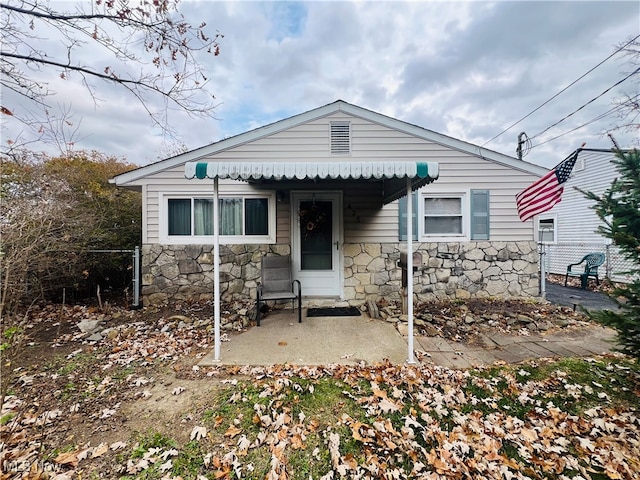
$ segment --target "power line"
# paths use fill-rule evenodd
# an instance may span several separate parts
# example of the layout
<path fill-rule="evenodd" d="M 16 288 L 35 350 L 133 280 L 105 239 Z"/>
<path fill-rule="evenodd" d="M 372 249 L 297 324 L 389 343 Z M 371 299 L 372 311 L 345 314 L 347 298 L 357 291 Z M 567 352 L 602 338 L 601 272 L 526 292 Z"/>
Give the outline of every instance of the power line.
<path fill-rule="evenodd" d="M 618 105 L 603 113 L 583 124 L 579 126 L 573 128 L 554 137 L 541 142 L 531 146 L 530 149 L 532 149 L 550 142 L 555 140 L 584 127 L 602 119 L 608 116 L 618 110 L 620 110 L 624 107 L 622 105 Z"/>
<path fill-rule="evenodd" d="M 537 134 L 530 137 L 533 140 L 564 121 L 575 114 L 607 93 L 615 87 L 619 85 L 625 81 L 632 76 L 640 72 L 640 67 L 634 71 L 621 80 L 617 82 L 613 85 L 605 90 L 599 95 L 593 98 L 572 112 L 553 124 Z"/>
<path fill-rule="evenodd" d="M 502 131 L 483 144 L 482 147 L 485 146 L 530 116 L 544 106 L 553 100 L 568 89 L 593 71 L 618 53 L 639 38 L 640 38 L 639 34 L 624 45 L 620 47 L 607 57 L 571 83 L 557 93 L 525 116 L 518 120 Z"/>

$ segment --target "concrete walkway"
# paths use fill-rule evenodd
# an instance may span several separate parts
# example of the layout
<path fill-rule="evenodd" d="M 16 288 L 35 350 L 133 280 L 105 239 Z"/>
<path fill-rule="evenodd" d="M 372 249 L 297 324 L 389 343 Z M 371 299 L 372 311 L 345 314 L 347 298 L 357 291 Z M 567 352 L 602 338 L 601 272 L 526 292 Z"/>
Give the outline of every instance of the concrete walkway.
<path fill-rule="evenodd" d="M 497 333 L 485 334 L 481 337 L 483 345 L 477 346 L 471 346 L 460 343 L 449 341 L 439 337 L 417 337 L 416 355 L 425 364 L 433 364 L 457 368 L 468 368 L 473 366 L 490 365 L 496 362 L 517 363 L 527 360 L 544 357 L 581 357 L 605 354 L 611 352 L 614 345 L 615 334 L 613 330 L 598 326 L 581 327 L 546 335 L 517 336 Z"/>
<path fill-rule="evenodd" d="M 402 364 L 408 361 L 408 339 L 399 334 L 394 325 L 380 320 L 374 320 L 365 315 L 350 317 L 306 317 L 303 312 L 303 323 L 297 323 L 297 316 L 290 310 L 269 312 L 265 317 L 260 327 L 252 327 L 242 333 L 231 332 L 224 335 L 226 341 L 221 342 L 220 361 L 215 361 L 213 350 L 201 360 L 200 365 L 261 365 L 284 364 L 296 365 L 373 364 L 387 360 L 393 364 Z M 506 335 L 498 332 L 484 333 L 476 347 L 438 337 L 414 337 L 415 362 L 457 368 L 492 364 L 496 362 L 515 363 L 542 357 L 583 357 L 611 352 L 615 346 L 615 331 L 596 325 L 572 327 L 551 333 L 526 336 Z M 547 298 L 554 303 L 570 306 L 580 297 L 580 305 L 586 308 L 615 308 L 614 304 L 603 294 L 555 285 L 548 285 Z"/>

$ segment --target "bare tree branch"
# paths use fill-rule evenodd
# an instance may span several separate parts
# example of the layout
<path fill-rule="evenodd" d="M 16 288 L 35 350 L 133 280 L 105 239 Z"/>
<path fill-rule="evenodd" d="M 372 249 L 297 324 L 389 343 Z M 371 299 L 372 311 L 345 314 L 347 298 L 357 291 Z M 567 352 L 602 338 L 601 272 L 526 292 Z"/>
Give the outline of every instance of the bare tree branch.
<path fill-rule="evenodd" d="M 637 93 L 640 88 L 640 74 L 636 71 L 640 63 L 640 41 L 637 37 L 630 42 L 625 42 L 622 52 L 628 59 L 628 65 L 637 72 L 631 78 L 634 94 L 625 93 L 613 102 L 616 107 L 617 115 L 620 120 L 612 131 L 620 130 L 618 131 L 637 132 L 640 128 L 640 95 Z"/>
<path fill-rule="evenodd" d="M 214 118 L 215 96 L 209 90 L 201 55 L 218 55 L 222 34 L 208 35 L 205 31 L 206 23 L 192 25 L 178 11 L 179 0 L 138 0 L 134 2 L 109 0 L 78 1 L 74 10 L 62 7 L 58 3 L 39 0 L 0 1 L 1 19 L 0 86 L 27 99 L 43 111 L 50 107 L 46 99 L 53 94 L 50 77 L 38 73 L 53 69 L 59 78 L 72 81 L 75 73 L 96 104 L 100 103 L 96 95 L 97 87 L 90 82 L 90 77 L 123 87 L 133 95 L 151 118 L 153 124 L 160 127 L 164 133 L 172 133 L 173 129 L 168 122 L 168 109 L 175 108 L 194 116 Z M 35 125 L 23 103 L 8 104 L 4 98 L 1 112 L 26 125 Z M 106 55 L 111 59 L 101 65 L 98 60 Z M 136 71 L 133 67 L 136 63 L 140 68 Z M 43 125 L 47 122 L 43 113 Z"/>

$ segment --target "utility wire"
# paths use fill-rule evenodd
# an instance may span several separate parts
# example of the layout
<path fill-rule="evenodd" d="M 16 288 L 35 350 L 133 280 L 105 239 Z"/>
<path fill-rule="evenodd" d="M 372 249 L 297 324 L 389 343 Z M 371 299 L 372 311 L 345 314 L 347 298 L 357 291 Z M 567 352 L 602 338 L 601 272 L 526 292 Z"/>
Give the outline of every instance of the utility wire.
<path fill-rule="evenodd" d="M 530 116 L 544 106 L 553 100 L 568 89 L 593 71 L 618 53 L 639 38 L 640 38 L 640 34 L 636 36 L 624 45 L 619 48 L 610 55 L 600 62 L 574 81 L 568 85 L 546 101 L 529 113 L 509 126 L 505 129 L 483 144 L 482 147 L 483 147 L 497 138 Z"/>
<path fill-rule="evenodd" d="M 556 136 L 536 144 L 530 147 L 530 149 L 543 145 L 582 128 L 606 117 L 618 110 L 621 110 L 623 106 L 622 105 L 618 105 L 601 114 L 589 121 L 581 125 L 571 129 Z"/>
<path fill-rule="evenodd" d="M 593 98 L 572 112 L 553 124 L 537 134 L 530 137 L 533 140 L 564 121 L 601 97 L 607 93 L 615 87 L 619 85 L 625 81 L 632 76 L 640 72 L 640 67 L 634 71 L 621 80 L 617 82 L 613 85 L 605 90 L 599 95 Z"/>

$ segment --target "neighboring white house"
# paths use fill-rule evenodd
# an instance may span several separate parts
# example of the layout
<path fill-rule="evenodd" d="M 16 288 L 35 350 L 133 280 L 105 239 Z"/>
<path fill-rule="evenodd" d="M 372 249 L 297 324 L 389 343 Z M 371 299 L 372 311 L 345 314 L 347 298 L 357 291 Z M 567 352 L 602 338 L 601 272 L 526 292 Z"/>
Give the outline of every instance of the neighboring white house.
<path fill-rule="evenodd" d="M 143 218 L 142 296 L 145 304 L 192 298 L 204 299 L 212 297 L 213 259 L 213 181 L 184 170 L 209 162 L 220 174 L 220 250 L 223 299 L 255 297 L 262 255 L 292 255 L 295 278 L 302 281 L 304 297 L 340 298 L 356 306 L 378 298 L 399 299 L 402 273 L 397 264 L 400 254 L 406 203 L 397 201 L 407 192 L 407 178 L 419 193 L 414 195 L 415 250 L 423 254 L 414 277 L 417 299 L 485 297 L 537 296 L 539 292 L 539 271 L 535 224 L 518 220 L 514 195 L 546 173 L 546 169 L 341 101 L 336 102 L 114 177 L 115 185 L 141 191 Z M 415 168 L 425 170 L 415 177 Z"/>
<path fill-rule="evenodd" d="M 624 259 L 616 247 L 611 245 L 611 241 L 597 232 L 598 227 L 603 224 L 591 207 L 593 202 L 587 199 L 578 189 L 601 195 L 609 187 L 618 175 L 614 163 L 615 153 L 610 149 L 578 149 L 578 157 L 569 180 L 565 184 L 562 200 L 550 210 L 539 215 L 537 219 L 539 239 L 545 244 L 545 264 L 546 272 L 565 275 L 568 264 L 579 262 L 584 255 L 593 252 L 603 252 L 606 256 L 606 263 L 599 270 L 601 277 L 607 276 L 616 281 L 628 281 L 630 277 L 622 273 L 631 268 L 631 264 Z"/>

